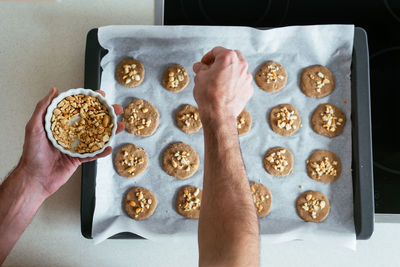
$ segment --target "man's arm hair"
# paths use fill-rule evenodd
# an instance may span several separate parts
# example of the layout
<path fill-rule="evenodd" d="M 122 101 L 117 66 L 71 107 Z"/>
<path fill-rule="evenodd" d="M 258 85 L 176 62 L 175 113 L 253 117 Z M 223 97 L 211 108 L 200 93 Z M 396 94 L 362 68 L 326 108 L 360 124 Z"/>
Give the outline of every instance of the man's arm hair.
<path fill-rule="evenodd" d="M 199 244 L 199 266 L 259 266 L 259 229 L 257 216 L 243 162 L 240 151 L 235 118 L 224 123 L 216 122 L 214 125 L 204 125 L 204 134 L 205 152 L 203 194 L 198 236 Z"/>
<path fill-rule="evenodd" d="M 43 191 L 43 188 L 32 182 L 28 174 L 23 171 L 18 165 L 4 181 L 0 186 L 0 265 L 3 263 L 9 253 L 32 219 L 38 209 L 47 196 Z"/>

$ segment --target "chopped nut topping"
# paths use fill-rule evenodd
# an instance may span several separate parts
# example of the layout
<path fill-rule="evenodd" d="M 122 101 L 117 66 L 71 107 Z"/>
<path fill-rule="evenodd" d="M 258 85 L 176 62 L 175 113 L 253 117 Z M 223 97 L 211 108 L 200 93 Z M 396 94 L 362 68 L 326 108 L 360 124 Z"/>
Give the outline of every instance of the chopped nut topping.
<path fill-rule="evenodd" d="M 190 211 L 198 209 L 200 209 L 201 203 L 201 201 L 199 197 L 200 189 L 198 188 L 193 192 L 194 193 L 190 192 L 185 188 L 183 192 L 184 202 L 179 204 L 179 207 L 185 211 Z"/>
<path fill-rule="evenodd" d="M 141 104 L 136 106 L 138 107 L 137 108 L 133 108 L 131 113 L 128 119 L 127 118 L 128 123 L 133 124 L 136 128 L 137 132 L 140 133 L 140 131 L 151 126 L 152 121 L 153 120 L 144 118 L 145 114 L 149 112 L 149 109 L 144 107 L 143 108 Z"/>
<path fill-rule="evenodd" d="M 297 128 L 295 127 L 297 126 L 293 125 L 297 117 L 295 114 L 294 110 L 292 111 L 288 109 L 286 108 L 288 107 L 284 107 L 279 110 L 281 111 L 277 113 L 276 112 L 275 117 L 278 118 L 277 122 L 277 126 L 281 129 L 291 130 L 292 128 L 295 129 Z"/>
<path fill-rule="evenodd" d="M 335 167 L 336 165 L 337 167 L 338 163 L 337 161 L 330 161 L 328 157 L 324 157 L 324 158 L 322 161 L 318 162 L 312 162 L 311 161 L 310 166 L 313 170 L 312 174 L 317 176 L 317 177 L 319 180 L 321 176 L 326 175 L 337 176 L 337 171 Z"/>
<path fill-rule="evenodd" d="M 195 165 L 196 164 L 191 164 L 190 160 L 189 159 L 190 154 L 185 151 L 179 151 L 174 154 L 173 153 L 173 158 L 171 161 L 171 165 L 175 168 L 182 169 L 188 172 L 190 171 L 193 166 L 194 169 Z"/>
<path fill-rule="evenodd" d="M 251 186 L 251 190 L 254 194 L 256 190 L 254 186 Z"/>
<path fill-rule="evenodd" d="M 144 159 L 142 157 L 138 157 L 133 154 L 129 155 L 130 154 L 126 151 L 121 151 L 121 152 L 123 155 L 123 160 L 121 161 L 121 165 L 126 166 L 125 172 L 126 171 L 132 175 L 134 175 L 134 171 L 136 170 L 136 166 L 137 166 L 144 163 Z"/>
<path fill-rule="evenodd" d="M 317 92 L 321 92 L 321 88 L 327 84 L 331 83 L 330 82 L 330 80 L 326 78 L 324 74 L 320 72 L 317 72 L 316 75 L 310 74 L 309 76 L 311 80 L 315 81 L 316 90 Z"/>
<path fill-rule="evenodd" d="M 122 73 L 124 74 L 122 78 L 123 79 L 125 84 L 128 84 L 132 82 L 133 81 L 140 81 L 141 78 L 140 73 L 139 74 L 137 68 L 136 64 L 126 64 L 122 66 L 123 70 Z"/>
<path fill-rule="evenodd" d="M 198 120 L 199 122 L 199 114 L 196 110 L 196 112 L 189 112 L 185 114 L 184 114 L 177 120 L 183 121 L 184 125 L 184 127 L 190 127 L 190 126 L 195 124 Z"/>
<path fill-rule="evenodd" d="M 266 160 L 270 163 L 271 163 L 274 169 L 280 172 L 283 172 L 286 166 L 288 166 L 288 161 L 287 161 L 285 156 L 286 150 L 284 149 L 281 150 L 276 152 L 274 152 L 267 156 Z"/>
<path fill-rule="evenodd" d="M 325 201 L 318 200 L 310 194 L 307 194 L 305 198 L 306 202 L 300 207 L 304 210 L 308 212 L 313 219 L 315 219 L 317 218 L 317 214 L 320 210 L 324 209 L 326 205 Z"/>
<path fill-rule="evenodd" d="M 136 219 L 138 217 L 140 213 L 144 212 L 146 209 L 150 209 L 150 204 L 151 206 L 152 202 L 151 198 L 146 199 L 142 191 L 140 191 L 135 194 L 138 200 L 139 204 L 135 203 L 137 202 L 132 201 L 128 201 L 128 204 L 133 207 L 136 207 L 135 210 L 135 215 Z M 137 208 L 138 204 L 140 207 L 138 207 Z M 135 205 L 132 205 L 133 204 Z"/>
<path fill-rule="evenodd" d="M 266 74 L 266 82 L 269 83 L 274 83 L 274 88 L 278 88 L 277 87 L 276 83 L 280 80 L 284 80 L 284 76 L 282 75 L 278 75 L 277 72 L 278 70 L 279 72 L 280 68 L 274 64 L 270 64 L 272 65 L 268 65 L 268 71 Z"/>
<path fill-rule="evenodd" d="M 255 205 L 258 212 L 260 213 L 264 208 L 263 204 L 265 201 L 265 200 L 270 198 L 270 196 L 268 194 L 264 195 L 260 193 L 262 192 L 257 191 L 254 185 L 253 185 L 250 187 L 251 189 L 253 201 Z"/>
<path fill-rule="evenodd" d="M 237 128 L 240 129 L 244 126 L 245 122 L 245 118 L 242 116 L 239 117 L 238 115 L 237 120 Z"/>
<path fill-rule="evenodd" d="M 177 73 L 173 72 L 174 71 L 169 71 L 168 76 L 168 87 L 173 88 L 177 88 L 179 85 L 179 83 L 184 81 L 185 80 L 185 76 L 187 76 L 187 75 L 186 71 L 183 71 L 183 68 L 178 67 L 177 69 Z M 183 72 L 183 76 L 182 74 Z"/>
<path fill-rule="evenodd" d="M 322 118 L 323 122 L 323 128 L 325 128 L 329 131 L 331 132 L 335 132 L 338 126 L 339 126 L 343 123 L 343 119 L 335 116 L 333 108 L 331 105 L 325 105 L 325 112 L 320 114 Z"/>
<path fill-rule="evenodd" d="M 104 147 L 109 140 L 114 126 L 110 121 L 111 119 L 107 108 L 95 97 L 83 95 L 72 95 L 59 102 L 53 112 L 51 120 L 51 129 L 53 136 L 58 143 L 65 149 L 79 153 L 90 153 L 98 150 Z M 80 142 L 73 148 L 73 144 L 76 139 Z M 80 121 L 72 121 L 79 116 L 80 117 Z"/>

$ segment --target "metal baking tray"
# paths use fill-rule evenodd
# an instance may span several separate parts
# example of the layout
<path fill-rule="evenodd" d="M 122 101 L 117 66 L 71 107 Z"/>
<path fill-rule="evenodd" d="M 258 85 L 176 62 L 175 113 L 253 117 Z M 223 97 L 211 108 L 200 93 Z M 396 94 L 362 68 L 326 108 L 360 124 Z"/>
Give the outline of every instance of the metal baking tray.
<path fill-rule="evenodd" d="M 367 35 L 364 29 L 357 27 L 355 29 L 351 71 L 351 102 L 352 140 L 352 165 L 353 187 L 354 211 L 354 217 L 356 236 L 358 240 L 369 239 L 373 232 L 374 226 L 374 211 L 373 176 L 371 122 L 369 64 L 369 55 L 368 50 Z M 82 235 L 86 238 L 92 238 L 92 225 L 95 206 L 95 191 L 96 181 L 97 161 L 82 164 L 81 195 L 81 229 Z M 100 64 L 102 57 L 107 54 L 107 50 L 101 47 L 98 41 L 98 29 L 93 29 L 88 32 L 87 37 L 85 57 L 85 73 L 84 88 L 89 88 L 93 90 L 100 89 L 102 70 Z M 127 232 L 123 232 L 110 237 L 112 239 L 128 239 L 141 238 L 140 236 Z"/>

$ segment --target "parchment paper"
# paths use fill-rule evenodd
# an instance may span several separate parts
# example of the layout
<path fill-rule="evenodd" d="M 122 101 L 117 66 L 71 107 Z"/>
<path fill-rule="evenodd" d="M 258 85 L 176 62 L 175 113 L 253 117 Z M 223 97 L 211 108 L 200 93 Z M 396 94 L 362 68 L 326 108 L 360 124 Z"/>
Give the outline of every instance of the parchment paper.
<path fill-rule="evenodd" d="M 272 193 L 272 208 L 269 215 L 259 220 L 263 242 L 271 243 L 299 239 L 340 245 L 355 249 L 355 233 L 353 217 L 353 202 L 351 168 L 350 68 L 352 56 L 354 25 L 324 25 L 277 28 L 269 30 L 260 30 L 243 27 L 144 26 L 107 26 L 99 29 L 99 43 L 110 52 L 102 59 L 101 65 L 103 69 L 101 87 L 109 101 L 126 106 L 134 97 L 144 99 L 155 105 L 160 114 L 160 123 L 156 133 L 149 137 L 134 136 L 125 131 L 115 137 L 113 144 L 114 151 L 112 155 L 98 161 L 96 184 L 96 198 L 93 225 L 93 236 L 96 244 L 119 232 L 132 232 L 151 240 L 171 240 L 185 238 L 196 241 L 198 221 L 184 218 L 175 211 L 176 192 L 180 187 L 188 184 L 202 187 L 204 154 L 203 145 L 203 131 L 188 135 L 178 129 L 174 121 L 175 111 L 183 104 L 196 105 L 192 94 L 194 74 L 191 67 L 208 51 L 218 45 L 242 51 L 249 64 L 249 72 L 254 75 L 260 66 L 267 60 L 277 61 L 286 68 L 288 75 L 287 86 L 277 93 L 263 92 L 254 82 L 255 93 L 246 107 L 254 120 L 250 133 L 239 138 L 242 152 L 249 180 L 260 182 L 269 187 Z M 179 180 L 165 173 L 161 166 L 162 155 L 168 144 L 181 141 L 191 145 L 200 156 L 201 164 L 197 172 L 189 179 Z M 338 154 L 342 164 L 342 173 L 339 179 L 331 184 L 322 184 L 307 177 L 305 161 L 315 149 L 326 149 Z M 316 64 L 327 66 L 335 74 L 336 88 L 332 94 L 321 99 L 306 97 L 299 87 L 300 74 L 304 68 Z M 310 118 L 315 108 L 322 103 L 330 103 L 338 106 L 344 111 L 348 120 L 341 135 L 331 139 L 317 134 L 311 129 Z M 113 168 L 113 159 L 116 151 L 125 143 L 133 143 L 144 148 L 149 158 L 148 169 L 138 177 L 129 179 L 119 176 Z M 143 221 L 134 221 L 125 214 L 122 204 L 123 195 L 133 186 L 142 186 L 151 190 L 159 200 L 159 204 L 153 216 Z M 299 194 L 307 190 L 317 190 L 327 195 L 331 204 L 330 216 L 322 223 L 306 223 L 296 215 L 295 202 Z M 267 118 L 271 108 L 282 103 L 290 103 L 299 109 L 303 127 L 291 137 L 280 136 L 271 130 Z M 283 178 L 273 177 L 264 170 L 262 160 L 266 151 L 273 146 L 283 146 L 289 148 L 294 154 L 293 174 Z M 144 82 L 137 88 L 127 88 L 119 85 L 115 78 L 115 66 L 125 57 L 134 57 L 144 64 L 146 72 Z M 188 71 L 191 79 L 189 84 L 181 93 L 172 93 L 163 88 L 161 82 L 162 73 L 169 64 L 182 64 Z"/>

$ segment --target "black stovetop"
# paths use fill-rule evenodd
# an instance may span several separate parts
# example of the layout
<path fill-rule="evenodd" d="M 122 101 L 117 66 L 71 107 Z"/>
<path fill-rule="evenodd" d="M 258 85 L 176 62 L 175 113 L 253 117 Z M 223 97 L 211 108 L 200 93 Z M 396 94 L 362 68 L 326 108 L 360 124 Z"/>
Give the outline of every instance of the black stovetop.
<path fill-rule="evenodd" d="M 240 1 L 234 0 L 164 0 L 164 25 L 224 25 L 262 27 L 277 27 L 295 25 L 328 24 L 352 24 L 364 28 L 367 32 L 370 57 L 371 96 L 374 169 L 375 203 L 377 213 L 387 213 L 400 214 L 400 202 L 397 198 L 400 194 L 400 145 L 399 126 L 400 120 L 397 116 L 397 102 L 400 97 L 400 84 L 397 80 L 397 74 L 400 78 L 400 0 L 394 0 L 254 0 Z"/>

